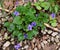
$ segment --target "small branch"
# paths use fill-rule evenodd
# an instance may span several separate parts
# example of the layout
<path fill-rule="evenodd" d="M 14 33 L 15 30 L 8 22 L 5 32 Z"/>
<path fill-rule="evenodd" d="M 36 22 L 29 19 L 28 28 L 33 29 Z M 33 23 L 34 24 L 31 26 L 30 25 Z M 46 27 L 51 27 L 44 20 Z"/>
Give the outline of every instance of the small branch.
<path fill-rule="evenodd" d="M 55 28 L 46 23 L 44 23 L 45 26 L 55 31 L 60 32 L 60 30 L 57 28 Z"/>
<path fill-rule="evenodd" d="M 1 7 L 0 6 L 0 10 L 4 10 L 4 11 L 8 12 L 8 14 L 12 13 L 16 8 L 15 6 L 13 9 L 14 10 L 8 10 Z"/>
<path fill-rule="evenodd" d="M 5 9 L 4 9 L 1 7 L 0 6 L 0 10 L 5 10 L 3 11 L 9 12 L 9 10 Z"/>

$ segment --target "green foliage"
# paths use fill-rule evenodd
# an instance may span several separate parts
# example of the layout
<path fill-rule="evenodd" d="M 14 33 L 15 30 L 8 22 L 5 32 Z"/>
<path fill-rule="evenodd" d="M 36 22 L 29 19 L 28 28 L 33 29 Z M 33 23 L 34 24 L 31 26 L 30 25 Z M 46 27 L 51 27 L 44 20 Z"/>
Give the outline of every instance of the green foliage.
<path fill-rule="evenodd" d="M 42 2 L 41 5 L 42 8 L 43 6 L 44 10 L 48 10 L 50 6 L 50 3 L 48 2 Z"/>
<path fill-rule="evenodd" d="M 31 3 L 29 3 L 27 5 L 18 6 L 18 7 L 16 7 L 16 10 L 14 10 L 20 13 L 20 15 L 16 16 L 14 15 L 14 13 L 12 13 L 12 16 L 13 16 L 13 22 L 10 23 L 10 22 L 7 21 L 7 22 L 5 22 L 4 26 L 7 27 L 7 30 L 12 33 L 13 37 L 17 37 L 19 41 L 24 40 L 24 39 L 30 39 L 31 40 L 32 38 L 38 34 L 38 27 L 40 27 L 41 29 L 45 29 L 45 26 L 44 23 L 48 23 L 49 22 L 49 24 L 51 24 L 54 27 L 56 26 L 56 22 L 57 22 L 56 19 L 53 19 L 52 18 L 50 19 L 49 14 L 42 11 L 42 9 L 45 10 L 49 11 L 51 14 L 53 12 L 57 13 L 60 10 L 58 8 L 59 6 L 55 4 L 53 7 L 51 4 L 53 3 L 50 3 L 49 1 L 48 2 L 47 1 L 46 2 L 43 0 L 41 1 L 41 0 L 39 0 L 39 2 L 36 2 L 34 5 L 36 7 L 36 9 L 33 6 L 31 6 Z M 32 27 L 32 30 L 28 30 L 28 25 L 31 24 L 32 22 L 36 22 L 36 26 Z M 27 34 L 27 38 L 24 38 L 24 34 L 26 33 Z M 37 10 L 39 10 L 39 12 L 37 13 Z M 37 14 L 37 17 L 36 14 Z M 36 10 L 36 9 L 38 9 Z M 49 19 L 50 19 L 50 20 Z"/>
<path fill-rule="evenodd" d="M 50 22 L 51 26 L 56 27 L 57 26 L 57 22 L 55 18 L 51 18 L 50 16 Z"/>
<path fill-rule="evenodd" d="M 50 0 L 46 1 L 42 0 L 39 0 L 39 2 L 34 3 L 34 7 L 35 6 L 37 10 L 43 10 L 41 9 L 48 10 L 51 12 L 57 13 L 59 11 L 59 7 L 57 3 L 56 5 L 56 0 Z"/>

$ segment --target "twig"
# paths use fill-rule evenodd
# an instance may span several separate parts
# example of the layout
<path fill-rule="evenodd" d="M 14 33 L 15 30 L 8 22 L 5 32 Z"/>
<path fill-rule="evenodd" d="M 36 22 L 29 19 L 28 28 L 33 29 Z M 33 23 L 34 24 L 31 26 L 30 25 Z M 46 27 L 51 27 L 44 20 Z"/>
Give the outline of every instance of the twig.
<path fill-rule="evenodd" d="M 9 10 L 5 9 L 4 9 L 1 7 L 0 6 L 0 10 L 5 10 L 3 11 L 9 12 Z"/>
<path fill-rule="evenodd" d="M 44 23 L 45 26 L 55 31 L 60 32 L 60 30 L 57 28 L 55 28 L 46 23 Z"/>
<path fill-rule="evenodd" d="M 4 10 L 5 11 L 9 13 L 7 14 L 11 14 L 16 8 L 15 6 L 13 9 L 14 10 L 8 10 L 1 7 L 0 6 L 0 10 Z"/>

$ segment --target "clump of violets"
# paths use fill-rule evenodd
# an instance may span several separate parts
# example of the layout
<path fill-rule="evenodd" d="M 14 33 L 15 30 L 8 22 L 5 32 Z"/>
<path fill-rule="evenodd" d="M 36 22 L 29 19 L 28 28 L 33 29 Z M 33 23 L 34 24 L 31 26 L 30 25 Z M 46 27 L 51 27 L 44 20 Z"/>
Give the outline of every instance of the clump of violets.
<path fill-rule="evenodd" d="M 51 15 L 52 18 L 55 18 L 56 16 L 55 12 L 54 14 L 53 12 Z"/>
<path fill-rule="evenodd" d="M 17 50 L 21 47 L 20 44 L 18 44 L 13 47 Z"/>
<path fill-rule="evenodd" d="M 32 22 L 32 23 L 28 25 L 28 30 L 32 30 L 32 27 L 36 26 L 36 22 Z"/>
<path fill-rule="evenodd" d="M 24 34 L 24 38 L 27 38 L 28 35 L 26 34 Z"/>
<path fill-rule="evenodd" d="M 16 16 L 20 15 L 19 14 L 19 12 L 18 11 L 14 11 L 13 15 L 14 14 Z"/>

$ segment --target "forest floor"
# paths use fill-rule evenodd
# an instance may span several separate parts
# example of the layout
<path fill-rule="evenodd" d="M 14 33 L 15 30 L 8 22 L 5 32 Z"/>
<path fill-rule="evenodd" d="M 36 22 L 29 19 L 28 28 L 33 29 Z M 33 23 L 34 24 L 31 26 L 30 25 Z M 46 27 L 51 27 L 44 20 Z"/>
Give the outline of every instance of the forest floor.
<path fill-rule="evenodd" d="M 60 50 L 60 32 L 57 32 L 49 28 L 47 28 L 43 31 L 42 29 L 41 32 L 38 36 L 37 34 L 37 37 L 36 37 L 31 40 L 26 40 L 19 42 L 18 43 L 17 39 L 13 39 L 10 35 L 11 35 L 6 29 L 6 27 L 5 29 L 3 25 L 6 20 L 11 21 L 12 20 L 12 16 L 10 15 L 7 16 L 8 13 L 1 10 L 0 11 L 0 50 L 15 50 L 14 46 L 15 44 L 20 43 L 21 47 L 19 50 Z M 13 1 L 15 2 L 11 2 L 14 0 L 10 0 L 8 3 L 7 0 L 5 0 L 3 3 L 4 7 L 3 5 L 4 8 L 9 10 L 10 11 L 14 8 L 12 7 L 16 5 L 14 4 L 17 2 Z M 57 28 L 60 29 L 60 14 L 58 14 L 57 18 L 56 16 L 57 22 Z M 23 1 L 20 0 L 19 3 L 21 5 L 23 5 L 25 2 L 29 2 L 27 0 Z M 35 0 L 34 2 L 36 2 Z M 31 1 L 32 0 L 30 0 L 30 1 Z M 11 4 L 8 4 L 9 3 Z M 39 35 L 40 35 L 40 36 L 39 37 Z M 8 37 L 8 38 L 7 39 L 7 37 Z"/>

